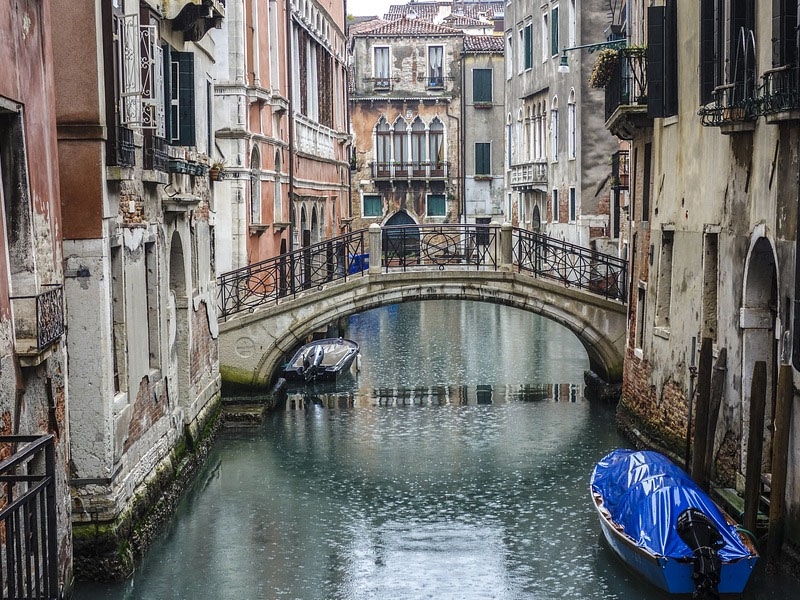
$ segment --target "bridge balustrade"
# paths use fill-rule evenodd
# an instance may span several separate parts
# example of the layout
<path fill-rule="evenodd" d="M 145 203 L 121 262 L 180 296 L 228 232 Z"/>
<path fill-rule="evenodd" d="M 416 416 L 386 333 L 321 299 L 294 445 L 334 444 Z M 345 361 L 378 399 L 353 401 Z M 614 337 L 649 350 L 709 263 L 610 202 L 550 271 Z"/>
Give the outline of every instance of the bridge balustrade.
<path fill-rule="evenodd" d="M 307 290 L 341 280 L 363 276 L 367 273 L 422 270 L 506 270 L 513 269 L 539 277 L 555 280 L 565 286 L 581 288 L 610 299 L 625 301 L 626 262 L 622 259 L 526 230 L 493 224 L 415 224 L 380 227 L 376 225 L 303 248 L 223 274 L 218 279 L 219 313 L 221 318 L 256 309 Z"/>

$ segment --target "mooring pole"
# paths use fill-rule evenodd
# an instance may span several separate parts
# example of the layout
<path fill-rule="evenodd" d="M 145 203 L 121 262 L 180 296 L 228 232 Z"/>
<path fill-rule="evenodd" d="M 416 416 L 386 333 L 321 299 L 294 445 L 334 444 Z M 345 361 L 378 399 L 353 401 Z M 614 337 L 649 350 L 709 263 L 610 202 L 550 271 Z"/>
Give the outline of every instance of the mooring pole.
<path fill-rule="evenodd" d="M 743 525 L 748 531 L 755 532 L 757 527 L 757 520 L 760 488 L 761 484 L 761 470 L 763 439 L 764 418 L 766 402 L 767 380 L 766 361 L 757 361 L 754 365 L 751 387 L 750 408 L 750 419 L 747 452 L 745 478 L 744 509 Z"/>
<path fill-rule="evenodd" d="M 774 560 L 780 553 L 784 535 L 785 494 L 786 488 L 788 452 L 793 393 L 792 367 L 788 364 L 781 364 L 779 368 L 773 439 L 769 518 L 769 531 L 767 545 L 768 560 Z"/>
<path fill-rule="evenodd" d="M 710 400 L 708 411 L 708 416 L 707 439 L 703 464 L 702 475 L 702 480 L 698 482 L 703 490 L 707 492 L 709 491 L 712 472 L 714 444 L 718 418 L 724 386 L 725 375 L 727 368 L 726 364 L 727 360 L 727 352 L 725 348 L 721 348 L 716 363 L 713 369 L 711 377 Z"/>
<path fill-rule="evenodd" d="M 710 396 L 712 363 L 713 359 L 712 352 L 712 340 L 707 337 L 702 339 L 698 372 L 698 383 L 697 387 L 698 395 L 695 410 L 694 442 L 692 451 L 691 472 L 692 479 L 707 491 L 707 486 L 703 486 L 703 467 L 706 455 L 708 431 Z"/>

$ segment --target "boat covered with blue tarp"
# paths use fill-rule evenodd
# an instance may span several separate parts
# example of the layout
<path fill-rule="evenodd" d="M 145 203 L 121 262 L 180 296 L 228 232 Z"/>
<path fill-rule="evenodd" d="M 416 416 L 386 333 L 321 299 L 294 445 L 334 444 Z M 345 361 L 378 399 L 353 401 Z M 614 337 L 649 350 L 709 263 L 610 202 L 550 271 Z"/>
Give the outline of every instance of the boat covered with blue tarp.
<path fill-rule="evenodd" d="M 715 598 L 720 593 L 741 593 L 758 559 L 757 552 L 748 538 L 740 532 L 736 525 L 686 473 L 665 456 L 656 452 L 616 449 L 597 463 L 591 476 L 591 491 L 606 540 L 619 556 L 654 584 L 670 593 L 694 594 L 696 598 Z"/>

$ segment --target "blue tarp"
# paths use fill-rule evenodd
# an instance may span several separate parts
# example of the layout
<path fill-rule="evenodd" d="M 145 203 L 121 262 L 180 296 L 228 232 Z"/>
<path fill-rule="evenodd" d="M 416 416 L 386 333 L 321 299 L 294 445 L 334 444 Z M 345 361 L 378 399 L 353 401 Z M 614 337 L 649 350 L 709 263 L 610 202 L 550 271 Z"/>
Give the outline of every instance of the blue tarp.
<path fill-rule="evenodd" d="M 653 451 L 638 451 L 617 449 L 598 462 L 592 474 L 591 483 L 592 490 L 600 495 L 613 520 L 640 546 L 657 555 L 679 558 L 691 558 L 693 553 L 676 532 L 676 523 L 679 515 L 690 506 L 701 511 L 716 525 L 726 545 L 718 552 L 722 561 L 732 561 L 751 555 L 742 542 L 734 526 L 729 525 L 718 507 L 693 481 L 689 476 L 666 457 Z"/>

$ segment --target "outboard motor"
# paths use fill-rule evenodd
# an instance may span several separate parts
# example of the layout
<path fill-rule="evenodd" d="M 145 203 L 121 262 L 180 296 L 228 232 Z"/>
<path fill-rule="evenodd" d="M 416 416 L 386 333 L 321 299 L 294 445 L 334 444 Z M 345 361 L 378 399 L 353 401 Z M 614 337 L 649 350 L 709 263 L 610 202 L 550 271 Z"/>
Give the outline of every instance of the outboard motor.
<path fill-rule="evenodd" d="M 718 552 L 725 544 L 719 531 L 709 518 L 701 510 L 690 508 L 681 513 L 678 517 L 676 527 L 678 533 L 681 538 L 689 547 L 694 555 L 693 564 L 693 580 L 696 588 L 692 598 L 700 600 L 715 600 L 719 598 L 718 586 L 720 579 L 722 564 Z"/>
<path fill-rule="evenodd" d="M 304 376 L 306 381 L 308 382 L 316 379 L 319 369 L 324 357 L 324 348 L 320 345 L 316 345 L 313 350 L 313 355 L 311 360 L 304 370 Z M 304 366 L 307 362 L 308 358 L 307 355 L 304 359 Z"/>

